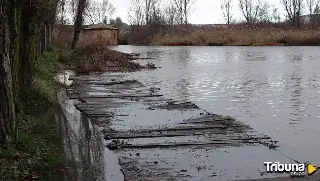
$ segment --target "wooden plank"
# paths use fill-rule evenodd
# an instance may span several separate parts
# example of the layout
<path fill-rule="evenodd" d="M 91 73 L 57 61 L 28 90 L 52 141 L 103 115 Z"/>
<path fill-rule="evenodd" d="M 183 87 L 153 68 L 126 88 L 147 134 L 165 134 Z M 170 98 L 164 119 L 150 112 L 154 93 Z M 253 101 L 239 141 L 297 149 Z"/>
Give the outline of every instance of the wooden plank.
<path fill-rule="evenodd" d="M 229 126 L 223 125 L 215 125 L 211 126 L 204 126 L 190 127 L 192 126 L 188 127 L 181 127 L 167 128 L 151 129 L 142 129 L 138 131 L 145 132 L 150 132 L 150 133 L 155 131 L 159 132 L 164 131 L 178 131 L 193 130 L 197 130 L 214 129 L 225 129 L 229 128 Z"/>
<path fill-rule="evenodd" d="M 111 117 L 115 117 L 112 115 L 104 115 L 96 114 L 98 115 L 94 114 L 89 114 L 91 115 L 87 115 L 87 117 L 107 117 L 105 118 Z"/>
<path fill-rule="evenodd" d="M 67 97 L 70 99 L 78 99 L 78 95 L 68 95 Z"/>
<path fill-rule="evenodd" d="M 260 142 L 248 141 L 239 142 L 229 141 L 213 141 L 209 142 L 189 142 L 171 143 L 159 143 L 141 144 L 137 144 L 133 145 L 127 144 L 120 145 L 114 144 L 111 143 L 107 145 L 108 149 L 112 150 L 119 149 L 124 149 L 128 148 L 133 149 L 141 149 L 160 148 L 169 148 L 173 147 L 190 146 L 200 146 L 213 145 L 217 146 L 226 145 L 231 145 L 250 144 L 257 144 Z"/>
<path fill-rule="evenodd" d="M 80 79 L 78 80 L 80 81 L 75 83 L 81 84 L 85 84 L 100 85 L 109 85 L 122 84 L 126 84 L 139 83 L 139 82 L 135 80 L 131 80 L 117 81 L 81 81 Z"/>
<path fill-rule="evenodd" d="M 160 134 L 156 134 L 158 135 L 152 134 L 144 134 L 140 133 L 138 134 L 108 134 L 104 136 L 104 139 L 108 140 L 113 139 L 127 139 L 144 138 L 153 138 L 168 137 L 185 136 L 191 136 L 204 135 L 207 133 L 192 133 L 188 134 L 184 133 L 178 133 Z"/>
<path fill-rule="evenodd" d="M 124 95 L 96 95 L 88 96 L 90 95 L 84 96 L 83 95 L 79 97 L 82 99 L 91 98 L 127 98 L 125 97 L 132 98 L 147 97 L 160 97 L 164 95 L 158 94 L 144 94 L 140 95 L 134 94 L 126 94 L 128 95 L 122 94 Z"/>
<path fill-rule="evenodd" d="M 122 106 L 122 105 L 133 104 L 133 102 L 107 102 L 103 101 L 102 103 L 102 101 L 100 102 L 84 103 L 76 104 L 74 105 L 82 109 L 89 108 L 96 108 L 94 109 L 103 108 L 112 108 Z"/>
<path fill-rule="evenodd" d="M 127 139 L 146 138 L 154 138 L 171 137 L 175 137 L 180 136 L 178 137 L 189 136 L 202 136 L 202 135 L 206 136 L 206 139 L 222 141 L 222 138 L 224 138 L 223 140 L 235 140 L 241 141 L 248 140 L 252 140 L 256 139 L 257 141 L 257 138 L 242 136 L 242 137 L 230 135 L 221 135 L 220 133 L 221 136 L 214 137 L 214 139 L 212 134 L 210 135 L 209 136 L 207 132 L 198 133 L 200 132 L 194 133 L 196 132 L 182 132 L 180 133 L 159 134 L 140 134 L 142 133 L 136 134 L 116 134 L 118 133 L 112 134 L 106 134 L 104 137 L 104 139 L 108 140 L 115 139 Z M 261 138 L 264 139 L 268 139 L 266 138 Z"/>

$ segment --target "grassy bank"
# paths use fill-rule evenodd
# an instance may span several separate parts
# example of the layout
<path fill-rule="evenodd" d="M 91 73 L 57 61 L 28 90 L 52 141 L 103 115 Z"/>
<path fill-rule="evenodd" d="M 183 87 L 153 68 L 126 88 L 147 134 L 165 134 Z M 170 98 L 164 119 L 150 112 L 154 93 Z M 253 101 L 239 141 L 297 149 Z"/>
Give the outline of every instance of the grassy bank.
<path fill-rule="evenodd" d="M 55 49 L 52 51 L 46 52 L 42 55 L 34 62 L 35 82 L 35 88 L 32 90 L 26 90 L 23 92 L 21 97 L 23 100 L 21 104 L 22 106 L 21 114 L 19 115 L 18 136 L 17 142 L 4 148 L 0 148 L 0 180 L 31 180 L 35 179 L 40 180 L 62 180 L 63 174 L 61 167 L 63 163 L 63 156 L 60 147 L 59 129 L 54 120 L 54 106 L 56 103 L 56 92 L 60 86 L 54 79 L 55 74 L 63 68 L 63 64 L 58 61 L 60 59 L 61 51 Z"/>
<path fill-rule="evenodd" d="M 225 45 L 238 46 L 311 46 L 320 45 L 320 32 L 316 30 L 285 30 L 274 28 L 258 28 L 254 29 L 244 28 L 214 28 L 216 29 L 200 30 L 192 31 L 188 33 L 160 36 L 156 36 L 151 40 L 151 45 L 178 46 L 221 46 Z"/>
<path fill-rule="evenodd" d="M 8 181 L 13 180 L 64 180 L 63 155 L 61 147 L 61 140 L 59 130 L 59 126 L 55 122 L 55 108 L 58 104 L 57 97 L 57 91 L 63 86 L 55 80 L 56 75 L 64 69 L 70 69 L 74 70 L 78 73 L 84 73 L 108 71 L 134 71 L 143 67 L 132 61 L 136 55 L 128 54 L 108 49 L 106 46 L 98 41 L 96 43 L 82 44 L 73 51 L 66 47 L 56 48 L 41 55 L 33 62 L 34 82 L 34 89 L 22 90 L 21 93 L 19 107 L 20 109 L 18 119 L 18 138 L 17 142 L 0 148 L 0 180 L 4 180 Z"/>

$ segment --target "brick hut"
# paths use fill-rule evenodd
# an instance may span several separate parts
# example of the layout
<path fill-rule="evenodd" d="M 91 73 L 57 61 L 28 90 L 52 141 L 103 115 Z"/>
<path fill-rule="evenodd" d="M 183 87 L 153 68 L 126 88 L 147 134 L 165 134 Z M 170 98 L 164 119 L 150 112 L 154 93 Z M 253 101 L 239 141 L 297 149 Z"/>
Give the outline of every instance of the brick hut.
<path fill-rule="evenodd" d="M 97 24 L 89 26 L 88 27 L 83 29 L 80 35 L 80 42 L 87 43 L 91 41 L 96 41 L 105 43 L 107 45 L 117 45 L 118 43 L 118 35 L 119 29 L 109 25 L 107 25 L 103 23 L 98 23 L 100 24 Z"/>

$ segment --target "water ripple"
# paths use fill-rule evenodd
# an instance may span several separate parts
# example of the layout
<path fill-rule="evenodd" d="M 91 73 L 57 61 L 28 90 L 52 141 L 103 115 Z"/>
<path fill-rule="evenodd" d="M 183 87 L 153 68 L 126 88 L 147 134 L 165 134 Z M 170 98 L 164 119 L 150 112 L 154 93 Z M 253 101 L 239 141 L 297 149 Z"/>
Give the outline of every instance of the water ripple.
<path fill-rule="evenodd" d="M 230 115 L 239 118 L 257 130 L 283 142 L 282 149 L 292 156 L 298 156 L 302 160 L 318 161 L 320 165 L 320 158 L 314 156 L 311 160 L 310 155 L 317 155 L 317 153 L 310 152 L 301 154 L 295 152 L 291 145 L 295 145 L 298 140 L 308 140 L 311 132 L 313 137 L 320 137 L 319 126 L 314 126 L 319 124 L 320 90 L 320 54 L 317 47 L 228 47 L 224 48 L 212 47 L 149 47 L 121 46 L 117 49 L 127 52 L 135 52 L 155 57 L 150 61 L 163 68 L 152 71 L 142 71 L 134 73 L 133 77 L 139 78 L 143 83 L 147 82 L 151 85 L 160 87 L 163 94 L 169 98 L 182 99 L 189 99 L 195 102 L 202 108 L 214 113 Z M 320 150 L 320 145 L 313 142 L 299 141 L 300 147 L 307 147 L 311 150 Z"/>

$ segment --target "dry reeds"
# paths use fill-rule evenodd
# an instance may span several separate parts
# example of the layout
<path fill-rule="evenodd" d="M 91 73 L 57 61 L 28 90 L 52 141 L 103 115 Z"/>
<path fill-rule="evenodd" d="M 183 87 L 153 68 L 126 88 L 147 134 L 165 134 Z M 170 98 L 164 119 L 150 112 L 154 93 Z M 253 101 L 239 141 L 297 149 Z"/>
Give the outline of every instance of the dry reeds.
<path fill-rule="evenodd" d="M 70 65 L 72 69 L 79 73 L 99 72 L 112 71 L 134 71 L 142 68 L 142 66 L 132 61 L 135 56 L 133 55 L 111 50 L 102 42 L 96 39 L 97 40 L 92 40 L 88 43 L 79 44 L 75 50 L 64 59 L 68 59 L 71 65 Z"/>
<path fill-rule="evenodd" d="M 291 46 L 304 46 L 309 45 L 311 46 L 320 45 L 320 32 L 315 30 L 283 30 L 275 28 L 258 28 L 254 29 L 248 28 L 215 28 L 217 29 L 203 30 L 198 30 L 191 32 L 187 34 L 171 35 L 159 36 L 154 37 L 151 44 L 154 45 L 179 46 L 184 46 L 201 45 L 205 46 L 210 45 L 214 46 L 221 45 L 227 45 L 250 46 L 276 46 L 280 45 Z"/>

